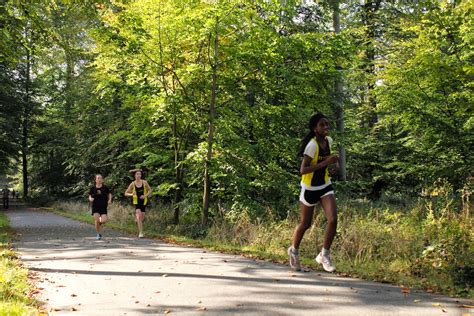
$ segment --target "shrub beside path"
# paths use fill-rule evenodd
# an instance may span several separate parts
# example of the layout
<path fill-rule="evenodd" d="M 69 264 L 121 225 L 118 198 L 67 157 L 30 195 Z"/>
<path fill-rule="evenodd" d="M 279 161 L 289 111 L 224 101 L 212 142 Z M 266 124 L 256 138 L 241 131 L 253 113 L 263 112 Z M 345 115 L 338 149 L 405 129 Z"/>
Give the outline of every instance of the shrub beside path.
<path fill-rule="evenodd" d="M 197 315 L 376 315 L 474 315 L 473 310 L 467 307 L 474 302 L 403 289 L 395 286 L 342 277 L 320 272 L 292 272 L 285 266 L 238 256 L 211 252 L 201 249 L 168 244 L 158 240 L 142 239 L 105 228 L 103 240 L 96 241 L 93 226 L 42 211 L 27 209 L 7 211 L 12 227 L 16 233 L 14 245 L 24 263 L 34 275 L 39 291 L 38 298 L 45 303 L 45 307 L 51 314 L 64 315 L 133 315 L 156 314 Z"/>

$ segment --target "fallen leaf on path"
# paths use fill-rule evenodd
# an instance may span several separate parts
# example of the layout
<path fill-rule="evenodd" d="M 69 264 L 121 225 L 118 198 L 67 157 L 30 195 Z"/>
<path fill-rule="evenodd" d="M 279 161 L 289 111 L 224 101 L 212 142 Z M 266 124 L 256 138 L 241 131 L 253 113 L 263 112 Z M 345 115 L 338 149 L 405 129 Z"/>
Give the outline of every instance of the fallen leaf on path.
<path fill-rule="evenodd" d="M 159 291 L 155 291 L 156 294 L 162 293 Z"/>
<path fill-rule="evenodd" d="M 58 285 L 55 287 L 67 287 L 64 285 Z"/>
<path fill-rule="evenodd" d="M 226 260 L 224 260 L 222 261 L 227 263 L 229 261 Z"/>
<path fill-rule="evenodd" d="M 135 304 L 138 304 L 139 302 L 140 301 L 135 301 Z"/>
<path fill-rule="evenodd" d="M 415 298 L 414 303 L 418 303 L 422 301 L 417 299 L 416 299 Z"/>
<path fill-rule="evenodd" d="M 200 299 L 198 302 L 197 300 L 197 304 L 201 304 L 202 302 Z"/>
<path fill-rule="evenodd" d="M 296 277 L 297 275 L 296 274 L 292 274 L 291 277 Z"/>
<path fill-rule="evenodd" d="M 143 270 L 139 270 L 136 272 L 140 273 L 144 271 Z"/>
<path fill-rule="evenodd" d="M 280 280 L 278 279 L 273 279 L 273 282 L 280 282 Z"/>
<path fill-rule="evenodd" d="M 236 304 L 236 306 L 243 306 L 243 304 Z"/>
<path fill-rule="evenodd" d="M 77 311 L 77 309 L 73 307 L 72 306 L 71 311 Z"/>
<path fill-rule="evenodd" d="M 71 294 L 71 297 L 77 297 L 77 295 L 75 294 Z"/>
<path fill-rule="evenodd" d="M 171 313 L 171 310 L 166 310 L 165 309 L 164 314 L 168 314 Z"/>
<path fill-rule="evenodd" d="M 205 311 L 208 309 L 205 307 L 200 307 L 195 310 L 199 311 Z"/>
<path fill-rule="evenodd" d="M 433 303 L 432 306 L 437 307 L 442 307 L 442 304 L 440 303 Z"/>
<path fill-rule="evenodd" d="M 167 274 L 163 274 L 162 277 L 167 277 L 169 275 Z"/>
<path fill-rule="evenodd" d="M 442 309 L 442 312 L 447 313 L 448 311 L 446 309 Z"/>
<path fill-rule="evenodd" d="M 148 304 L 145 306 L 150 307 L 151 307 L 151 304 Z"/>
<path fill-rule="evenodd" d="M 410 293 L 410 289 L 406 287 L 402 286 L 401 288 L 401 292 L 406 296 Z"/>
<path fill-rule="evenodd" d="M 474 306 L 473 305 L 469 305 L 463 304 L 464 305 L 460 305 L 459 307 L 464 308 L 474 308 Z"/>

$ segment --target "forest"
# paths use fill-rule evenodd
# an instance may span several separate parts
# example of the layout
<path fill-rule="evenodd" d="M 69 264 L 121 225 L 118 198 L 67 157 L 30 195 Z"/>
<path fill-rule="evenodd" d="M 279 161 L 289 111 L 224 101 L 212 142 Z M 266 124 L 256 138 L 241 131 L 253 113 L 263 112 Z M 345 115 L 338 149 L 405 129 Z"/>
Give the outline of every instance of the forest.
<path fill-rule="evenodd" d="M 472 283 L 472 237 L 471 196 L 473 188 L 474 110 L 474 6 L 471 0 L 363 1 L 315 0 L 311 1 L 137 0 L 52 0 L 24 1 L 4 0 L 0 1 L 0 173 L 8 175 L 23 197 L 37 203 L 84 200 L 97 172 L 104 175 L 106 184 L 113 189 L 115 200 L 125 202 L 123 193 L 131 180 L 130 169 L 142 168 L 153 189 L 152 206 L 169 210 L 168 224 L 190 223 L 211 233 L 223 217 L 231 226 L 242 221 L 275 225 L 297 217 L 300 179 L 298 149 L 312 114 L 322 112 L 329 118 L 340 167 L 332 179 L 341 210 L 357 202 L 383 206 L 385 220 L 395 223 L 400 217 L 390 217 L 391 207 L 421 219 L 440 220 L 428 228 L 434 237 L 429 246 L 462 240 L 466 242 L 448 253 L 462 254 L 463 259 L 448 257 L 441 248 L 443 268 L 464 271 L 458 280 L 463 290 Z M 426 253 L 427 226 L 421 227 L 413 252 L 426 260 L 426 266 L 413 268 L 410 274 L 421 274 L 440 258 Z M 456 229 L 440 227 L 456 222 Z"/>

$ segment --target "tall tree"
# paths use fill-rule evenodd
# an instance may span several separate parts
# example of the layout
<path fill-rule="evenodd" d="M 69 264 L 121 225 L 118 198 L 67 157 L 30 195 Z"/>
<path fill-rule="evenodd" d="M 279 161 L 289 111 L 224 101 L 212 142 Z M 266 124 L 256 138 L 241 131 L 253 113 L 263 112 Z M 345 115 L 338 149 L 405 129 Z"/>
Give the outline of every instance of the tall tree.
<path fill-rule="evenodd" d="M 207 152 L 205 161 L 204 176 L 203 210 L 202 224 L 207 227 L 209 214 L 210 192 L 211 186 L 209 173 L 212 156 L 212 150 L 214 138 L 214 126 L 216 102 L 217 86 L 217 75 L 219 55 L 218 46 L 219 48 L 219 16 L 216 14 L 215 21 L 215 31 L 213 35 L 212 54 L 212 58 L 210 55 L 211 69 L 212 73 L 210 105 L 209 106 L 208 130 L 207 143 Z"/>
<path fill-rule="evenodd" d="M 336 76 L 334 85 L 335 95 L 335 102 L 334 111 L 336 123 L 336 128 L 338 133 L 340 137 L 344 137 L 345 131 L 343 91 L 342 72 L 342 68 L 340 64 L 336 64 L 336 68 L 339 72 L 339 76 Z M 341 31 L 340 6 L 339 0 L 332 0 L 333 20 L 333 28 L 335 33 L 340 35 Z M 340 163 L 339 176 L 340 180 L 346 181 L 346 153 L 345 148 L 340 141 L 338 146 L 339 156 L 339 165 Z"/>

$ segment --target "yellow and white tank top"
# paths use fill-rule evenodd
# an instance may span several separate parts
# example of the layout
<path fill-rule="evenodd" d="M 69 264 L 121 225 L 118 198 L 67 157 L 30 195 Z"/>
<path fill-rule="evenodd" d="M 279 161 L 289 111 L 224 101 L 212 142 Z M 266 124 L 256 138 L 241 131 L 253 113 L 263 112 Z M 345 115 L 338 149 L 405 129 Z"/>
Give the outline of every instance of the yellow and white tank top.
<path fill-rule="evenodd" d="M 331 184 L 330 178 L 329 176 L 328 167 L 324 167 L 326 168 L 318 169 L 311 173 L 303 174 L 301 181 L 301 185 L 304 189 L 311 190 L 320 190 L 326 187 Z M 321 149 L 318 144 L 316 138 L 312 138 L 308 143 L 305 148 L 304 155 L 308 156 L 312 159 L 310 163 L 311 165 L 315 165 L 322 162 L 325 158 L 331 154 L 331 147 L 333 142 L 331 138 L 326 136 L 327 145 L 325 149 Z"/>

